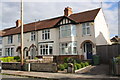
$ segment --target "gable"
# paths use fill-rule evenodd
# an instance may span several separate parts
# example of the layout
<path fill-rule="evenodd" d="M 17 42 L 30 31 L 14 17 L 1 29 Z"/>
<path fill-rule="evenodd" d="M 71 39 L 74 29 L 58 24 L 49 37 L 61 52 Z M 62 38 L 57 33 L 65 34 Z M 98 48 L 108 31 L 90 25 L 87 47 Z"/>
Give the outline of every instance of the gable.
<path fill-rule="evenodd" d="M 75 24 L 76 22 L 68 17 L 65 16 L 55 25 L 58 26 L 69 24 Z"/>

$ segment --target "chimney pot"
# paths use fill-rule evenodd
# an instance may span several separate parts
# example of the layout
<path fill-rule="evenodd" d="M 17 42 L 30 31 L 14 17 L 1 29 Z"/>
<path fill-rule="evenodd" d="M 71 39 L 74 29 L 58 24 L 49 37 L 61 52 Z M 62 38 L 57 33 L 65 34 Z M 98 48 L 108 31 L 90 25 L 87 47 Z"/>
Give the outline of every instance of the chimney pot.
<path fill-rule="evenodd" d="M 21 20 L 17 20 L 16 23 L 16 27 L 20 27 L 21 25 Z"/>
<path fill-rule="evenodd" d="M 64 10 L 64 16 L 68 16 L 72 14 L 72 8 L 68 7 L 67 6 Z"/>

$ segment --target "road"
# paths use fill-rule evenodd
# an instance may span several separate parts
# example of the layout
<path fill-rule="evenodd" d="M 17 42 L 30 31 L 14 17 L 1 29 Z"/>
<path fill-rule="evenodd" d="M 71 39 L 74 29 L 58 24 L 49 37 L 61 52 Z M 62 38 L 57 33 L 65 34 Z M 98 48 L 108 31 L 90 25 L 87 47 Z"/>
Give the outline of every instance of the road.
<path fill-rule="evenodd" d="M 34 78 L 24 77 L 18 76 L 6 75 L 1 75 L 0 73 L 0 80 L 48 80 L 46 79 L 40 79 Z"/>

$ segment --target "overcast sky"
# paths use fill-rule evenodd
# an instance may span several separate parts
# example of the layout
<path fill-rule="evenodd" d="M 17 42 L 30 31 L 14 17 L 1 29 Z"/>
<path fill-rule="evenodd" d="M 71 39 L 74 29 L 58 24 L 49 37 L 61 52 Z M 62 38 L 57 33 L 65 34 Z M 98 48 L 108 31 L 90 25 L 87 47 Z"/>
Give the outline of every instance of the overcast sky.
<path fill-rule="evenodd" d="M 101 3 L 94 0 L 83 0 L 86 2 L 80 1 L 82 2 L 75 0 L 77 1 L 71 2 L 73 1 L 66 1 L 64 0 L 64 2 L 62 1 L 56 2 L 58 1 L 53 0 L 52 2 L 48 2 L 48 0 L 38 0 L 40 1 L 36 0 L 29 0 L 29 3 L 28 0 L 26 0 L 24 3 L 24 23 L 27 24 L 25 23 L 30 23 L 35 21 L 35 19 L 38 20 L 42 20 L 51 18 L 59 16 L 62 16 L 63 14 L 64 8 L 68 6 L 72 8 L 73 9 L 73 13 L 76 13 L 88 10 L 95 9 L 101 7 Z M 15 0 L 19 2 L 15 2 L 11 0 L 4 0 L 0 2 L 0 11 L 1 9 L 0 18 L 0 29 L 6 29 L 4 28 L 14 27 L 15 25 L 15 21 L 18 19 L 20 19 L 20 3 L 19 1 L 21 0 Z M 106 0 L 104 0 L 103 4 L 102 2 L 102 7 L 105 15 L 106 21 L 108 25 L 110 31 L 110 35 L 111 37 L 118 34 L 118 0 L 114 1 L 116 0 L 109 0 L 109 2 Z"/>

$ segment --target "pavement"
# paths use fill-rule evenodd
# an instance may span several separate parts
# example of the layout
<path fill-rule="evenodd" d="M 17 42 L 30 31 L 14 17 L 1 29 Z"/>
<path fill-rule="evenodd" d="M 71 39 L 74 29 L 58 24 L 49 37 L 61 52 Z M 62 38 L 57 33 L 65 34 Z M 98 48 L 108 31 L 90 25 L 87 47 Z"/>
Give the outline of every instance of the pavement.
<path fill-rule="evenodd" d="M 67 80 L 74 79 L 72 80 L 79 79 L 77 80 L 83 79 L 81 80 L 88 79 L 95 79 L 100 80 L 98 79 L 104 80 L 102 79 L 115 80 L 120 80 L 120 77 L 111 76 L 103 75 L 96 75 L 82 74 L 75 74 L 61 73 L 57 73 L 43 72 L 32 72 L 22 71 L 8 70 L 2 70 L 2 73 L 5 74 L 13 75 L 22 76 L 31 77 L 45 79 L 53 79 L 51 80 L 56 79 L 54 80 L 58 79 L 57 80 L 61 79 L 64 80 L 62 79 Z"/>

